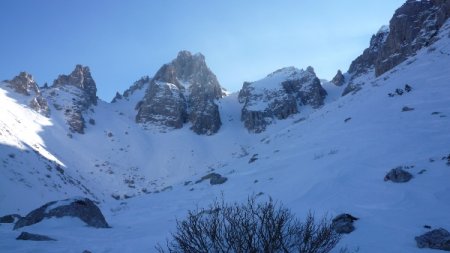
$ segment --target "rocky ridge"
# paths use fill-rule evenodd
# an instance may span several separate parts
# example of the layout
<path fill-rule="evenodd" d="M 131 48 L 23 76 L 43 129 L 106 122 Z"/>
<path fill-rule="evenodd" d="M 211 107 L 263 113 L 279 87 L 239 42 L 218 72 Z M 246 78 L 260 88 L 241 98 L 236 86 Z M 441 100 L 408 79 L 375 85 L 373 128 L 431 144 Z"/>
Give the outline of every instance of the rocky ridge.
<path fill-rule="evenodd" d="M 440 29 L 450 15 L 450 2 L 446 0 L 434 0 L 428 1 L 407 0 L 395 13 L 391 19 L 389 26 L 384 26 L 371 38 L 369 48 L 365 49 L 362 55 L 356 58 L 350 65 L 348 72 L 351 76 L 350 81 L 342 95 L 345 95 L 351 92 L 359 89 L 361 85 L 351 81 L 356 77 L 373 70 L 377 77 L 385 73 L 404 61 L 422 48 L 433 44 Z"/>
<path fill-rule="evenodd" d="M 192 124 L 191 128 L 195 133 L 203 135 L 210 135 L 215 133 L 219 130 L 221 123 L 218 107 L 215 101 L 223 96 L 223 91 L 216 77 L 207 66 L 203 54 L 197 54 L 193 55 L 187 51 L 181 51 L 175 60 L 168 64 L 163 65 L 158 71 L 150 82 L 145 95 L 141 102 L 135 107 L 138 111 L 136 117 L 136 122 L 141 123 L 151 123 L 171 128 L 182 128 L 187 121 Z"/>
<path fill-rule="evenodd" d="M 259 133 L 265 130 L 267 126 L 275 119 L 285 119 L 291 115 L 299 113 L 300 107 L 308 105 L 314 108 L 322 106 L 327 93 L 323 88 L 312 67 L 308 67 L 306 70 L 300 70 L 293 67 L 288 67 L 276 71 L 270 74 L 264 79 L 254 82 L 245 82 L 239 93 L 238 99 L 243 106 L 241 113 L 241 119 L 244 123 L 244 125 L 250 132 Z"/>

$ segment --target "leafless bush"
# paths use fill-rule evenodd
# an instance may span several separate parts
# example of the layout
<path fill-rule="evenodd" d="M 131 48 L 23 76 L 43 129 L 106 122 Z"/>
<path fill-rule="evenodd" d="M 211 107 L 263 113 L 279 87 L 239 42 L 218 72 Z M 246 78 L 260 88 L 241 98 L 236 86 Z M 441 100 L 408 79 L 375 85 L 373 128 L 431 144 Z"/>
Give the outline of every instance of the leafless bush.
<path fill-rule="evenodd" d="M 305 221 L 301 222 L 294 217 L 290 210 L 270 200 L 266 202 L 257 202 L 255 197 L 250 197 L 246 203 L 240 204 L 236 203 L 227 204 L 223 201 L 216 201 L 206 209 L 197 209 L 193 211 L 189 211 L 186 220 L 177 221 L 177 229 L 164 248 L 160 245 L 156 246 L 159 252 L 175 252 L 204 253 L 212 252 L 216 253 L 229 252 L 243 253 L 272 252 L 326 253 L 330 251 L 338 242 L 341 236 L 333 230 L 329 219 L 323 218 L 317 221 L 312 213 L 308 214 Z"/>

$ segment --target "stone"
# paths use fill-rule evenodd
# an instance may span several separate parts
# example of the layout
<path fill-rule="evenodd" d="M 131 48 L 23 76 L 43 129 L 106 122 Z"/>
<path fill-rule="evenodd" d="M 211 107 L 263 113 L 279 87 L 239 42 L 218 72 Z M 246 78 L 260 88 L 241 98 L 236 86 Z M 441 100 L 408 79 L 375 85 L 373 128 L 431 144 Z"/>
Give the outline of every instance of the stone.
<path fill-rule="evenodd" d="M 54 239 L 48 236 L 44 235 L 30 233 L 26 232 L 22 232 L 16 239 L 17 240 L 23 240 L 40 241 L 56 241 L 56 239 Z"/>
<path fill-rule="evenodd" d="M 413 111 L 414 109 L 414 108 L 406 106 L 405 105 L 402 109 L 402 113 L 403 112 Z"/>
<path fill-rule="evenodd" d="M 442 228 L 438 228 L 440 229 L 435 229 L 424 234 L 420 236 L 415 237 L 416 242 L 418 247 L 421 248 L 426 248 L 442 250 L 446 251 L 450 251 L 450 233 L 446 230 Z"/>
<path fill-rule="evenodd" d="M 390 21 L 389 27 L 385 26 L 380 29 L 377 34 L 373 35 L 371 39 L 369 48 L 365 49 L 363 54 L 353 61 L 348 71 L 351 75 L 356 76 L 374 69 L 376 76 L 380 76 L 393 68 L 402 62 L 422 48 L 431 45 L 434 41 L 439 30 L 450 15 L 450 2 L 445 0 L 421 1 L 409 0 L 398 8 Z"/>
<path fill-rule="evenodd" d="M 83 221 L 89 226 L 97 228 L 109 228 L 109 226 L 100 210 L 93 201 L 87 198 L 73 198 L 59 201 L 54 201 L 47 203 L 39 208 L 34 210 L 28 214 L 24 217 L 20 218 L 15 224 L 14 229 L 32 225 L 40 222 L 45 219 L 56 217 L 56 218 L 65 217 L 76 217 Z"/>
<path fill-rule="evenodd" d="M 80 89 L 84 92 L 86 98 L 84 102 L 86 103 L 84 105 L 85 109 L 91 105 L 97 105 L 97 97 L 96 93 L 97 91 L 96 84 L 94 80 L 91 75 L 89 67 L 80 65 L 76 65 L 75 69 L 74 69 L 70 75 L 59 75 L 57 79 L 53 83 L 53 87 L 63 86 L 66 85 L 70 85 L 76 87 Z"/>
<path fill-rule="evenodd" d="M 207 66 L 203 54 L 197 54 L 193 55 L 187 51 L 181 51 L 176 58 L 171 63 L 163 65 L 158 71 L 150 82 L 143 99 L 136 107 L 138 111 L 136 118 L 136 122 L 141 123 L 151 123 L 164 126 L 171 128 L 182 128 L 189 121 L 192 125 L 191 129 L 196 133 L 200 135 L 211 135 L 215 133 L 220 129 L 221 123 L 219 108 L 215 101 L 223 97 L 223 90 L 216 77 Z"/>
<path fill-rule="evenodd" d="M 360 218 L 357 218 L 349 214 L 345 213 L 339 215 L 332 219 L 332 227 L 337 233 L 342 234 L 348 234 L 354 231 L 355 229 L 354 224 L 353 226 L 354 221 L 358 220 Z"/>
<path fill-rule="evenodd" d="M 413 177 L 414 176 L 410 173 L 404 170 L 402 166 L 399 166 L 389 171 L 384 178 L 384 181 L 391 181 L 397 183 L 404 183 L 410 181 Z"/>
<path fill-rule="evenodd" d="M 298 113 L 301 106 L 309 105 L 315 108 L 322 106 L 327 93 L 322 87 L 312 67 L 308 67 L 307 70 L 300 70 L 293 67 L 288 67 L 276 71 L 270 74 L 264 79 L 254 82 L 244 82 L 243 86 L 239 93 L 238 98 L 239 102 L 244 105 L 241 111 L 241 120 L 246 128 L 251 132 L 258 133 L 265 131 L 266 127 L 276 119 L 281 120 Z"/>
<path fill-rule="evenodd" d="M 210 180 L 210 184 L 212 185 L 216 185 L 225 183 L 225 182 L 229 179 L 217 173 L 210 173 L 204 176 L 199 180 L 195 182 L 196 184 L 204 181 L 205 180 Z"/>
<path fill-rule="evenodd" d="M 17 222 L 15 221 L 21 218 L 21 216 L 17 214 L 8 214 L 10 215 L 5 215 L 1 217 L 0 218 L 0 223 L 12 223 Z"/>
<path fill-rule="evenodd" d="M 337 86 L 342 86 L 345 82 L 345 78 L 341 71 L 342 70 L 338 70 L 337 74 L 335 76 L 332 80 L 331 82 Z"/>

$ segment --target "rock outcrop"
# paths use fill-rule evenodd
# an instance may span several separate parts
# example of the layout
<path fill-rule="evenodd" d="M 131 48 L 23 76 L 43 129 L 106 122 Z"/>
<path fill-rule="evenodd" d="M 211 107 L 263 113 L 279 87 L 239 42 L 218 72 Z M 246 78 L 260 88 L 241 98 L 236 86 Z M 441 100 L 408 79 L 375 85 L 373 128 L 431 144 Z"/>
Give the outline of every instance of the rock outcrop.
<path fill-rule="evenodd" d="M 358 220 L 359 219 L 349 214 L 344 213 L 337 216 L 332 220 L 332 228 L 337 232 L 335 233 L 344 234 L 348 234 L 354 231 L 355 229 L 354 224 L 353 226 L 354 221 Z"/>
<path fill-rule="evenodd" d="M 168 64 L 162 66 L 151 81 L 143 99 L 137 106 L 138 112 L 136 118 L 137 123 L 151 123 L 172 128 L 181 128 L 187 122 L 193 123 L 191 129 L 198 134 L 210 135 L 215 133 L 219 130 L 221 123 L 218 106 L 215 101 L 223 96 L 223 91 L 216 77 L 207 66 L 203 55 L 199 54 L 192 55 L 189 51 L 181 51 L 175 60 Z"/>
<path fill-rule="evenodd" d="M 404 170 L 402 166 L 399 166 L 389 171 L 384 178 L 384 181 L 391 181 L 397 183 L 404 183 L 410 181 L 413 177 L 413 175 L 407 171 Z"/>
<path fill-rule="evenodd" d="M 52 103 L 56 110 L 62 110 L 66 118 L 67 123 L 69 126 L 70 131 L 83 134 L 86 127 L 86 123 L 83 115 L 90 107 L 97 105 L 97 96 L 96 94 L 97 90 L 95 82 L 92 77 L 89 68 L 81 65 L 76 65 L 74 71 L 69 75 L 60 75 L 54 82 L 52 86 L 45 90 L 48 101 Z"/>
<path fill-rule="evenodd" d="M 298 113 L 301 106 L 309 105 L 315 108 L 322 106 L 327 93 L 322 87 L 312 67 L 308 67 L 306 71 L 297 69 L 293 67 L 288 67 L 276 71 L 261 80 L 252 83 L 248 82 L 244 83 L 238 97 L 239 101 L 243 106 L 241 113 L 241 119 L 248 130 L 252 132 L 259 133 L 265 130 L 267 126 L 275 119 L 285 119 L 291 115 Z"/>
<path fill-rule="evenodd" d="M 450 15 L 450 2 L 446 0 L 434 0 L 428 1 L 407 0 L 395 13 L 390 22 L 389 27 L 382 27 L 376 35 L 372 36 L 369 48 L 364 50 L 363 54 L 353 61 L 348 71 L 351 75 L 357 75 L 368 71 L 373 68 L 377 77 L 401 63 L 420 49 L 433 43 L 436 35 L 441 27 Z"/>
<path fill-rule="evenodd" d="M 342 70 L 338 70 L 337 75 L 336 73 L 335 77 L 330 81 L 337 86 L 342 86 L 345 82 L 345 78 L 341 71 Z"/>
<path fill-rule="evenodd" d="M 44 235 L 37 234 L 25 232 L 23 232 L 15 239 L 18 240 L 22 240 L 39 241 L 56 241 L 56 240 L 48 236 Z"/>
<path fill-rule="evenodd" d="M 58 218 L 63 217 L 75 217 L 80 219 L 84 222 L 89 226 L 97 228 L 110 228 L 99 208 L 95 204 L 94 202 L 87 198 L 74 198 L 60 201 L 54 201 L 50 202 L 31 212 L 24 217 L 20 218 L 15 224 L 14 229 L 32 225 L 41 222 L 42 220 L 54 217 Z"/>
<path fill-rule="evenodd" d="M 15 77 L 11 80 L 6 80 L 5 82 L 9 88 L 13 89 L 16 92 L 25 96 L 28 96 L 32 98 L 28 102 L 29 106 L 34 110 L 39 113 L 47 117 L 50 115 L 50 110 L 48 106 L 47 100 L 43 97 L 37 83 L 36 83 L 31 75 L 25 72 L 21 72 L 18 76 Z"/>
<path fill-rule="evenodd" d="M 421 248 L 428 248 L 441 250 L 450 251 L 450 232 L 442 228 L 438 228 L 440 229 L 435 229 L 420 236 L 415 237 L 416 242 L 418 247 Z"/>
<path fill-rule="evenodd" d="M 146 84 L 148 86 L 150 82 L 152 79 L 148 76 L 144 76 L 137 81 L 133 83 L 133 85 L 123 92 L 123 95 L 118 92 L 116 92 L 116 94 L 112 101 L 112 103 L 114 103 L 122 99 L 124 99 L 129 100 L 130 96 L 131 96 L 137 91 L 146 88 Z"/>

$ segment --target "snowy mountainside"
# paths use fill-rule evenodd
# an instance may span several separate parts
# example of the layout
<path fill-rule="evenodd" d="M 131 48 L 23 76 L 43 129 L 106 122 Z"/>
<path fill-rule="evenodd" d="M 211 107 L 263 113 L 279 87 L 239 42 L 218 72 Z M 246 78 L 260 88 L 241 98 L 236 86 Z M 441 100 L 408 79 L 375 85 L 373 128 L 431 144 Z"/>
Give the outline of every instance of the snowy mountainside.
<path fill-rule="evenodd" d="M 450 21 L 446 20 L 432 44 L 417 51 L 400 64 L 377 77 L 373 65 L 357 75 L 343 73 L 344 81 L 339 87 L 330 82 L 321 84 L 327 93 L 322 106 L 271 122 L 260 134 L 249 133 L 241 119 L 243 104 L 239 102 L 239 94 L 233 94 L 214 101 L 220 114 L 221 128 L 213 135 L 198 135 L 186 127 L 161 132 L 159 127 L 149 124 L 135 124 L 135 104 L 148 91 L 140 88 L 128 98 L 109 103 L 101 101 L 82 112 L 84 118 L 94 120 L 84 128 L 84 134 L 71 133 L 63 110 L 55 109 L 54 104 L 72 104 L 73 93 L 78 94 L 79 87 L 53 87 L 62 94 L 49 100 L 51 113 L 48 118 L 34 111 L 29 105 L 29 97 L 15 92 L 4 83 L 0 85 L 0 153 L 2 160 L 0 179 L 0 214 L 17 213 L 23 215 L 48 201 L 81 195 L 96 199 L 112 229 L 91 229 L 76 219 L 50 219 L 26 228 L 12 231 L 12 225 L 0 224 L 0 249 L 9 252 L 130 252 L 155 252 L 154 246 L 164 241 L 176 227 L 176 219 L 182 219 L 190 208 L 207 205 L 222 194 L 226 201 L 243 201 L 253 193 L 260 199 L 274 198 L 292 210 L 301 219 L 311 210 L 317 215 L 349 213 L 359 218 L 355 223 L 356 230 L 343 238 L 334 252 L 346 246 L 351 252 L 437 252 L 433 250 L 417 248 L 414 237 L 430 230 L 425 227 L 450 229 L 450 188 L 448 182 L 450 175 L 450 73 Z M 400 184 L 384 180 L 387 171 L 400 166 L 413 175 L 412 181 Z M 25 242 L 14 240 L 22 230 L 47 235 L 59 240 L 50 242 Z M 200 178 L 213 171 L 227 178 L 224 184 L 212 185 Z M 350 84 L 355 86 L 344 97 L 339 96 Z M 260 87 L 279 87 L 278 81 Z M 42 89 L 44 95 L 51 90 Z"/>

